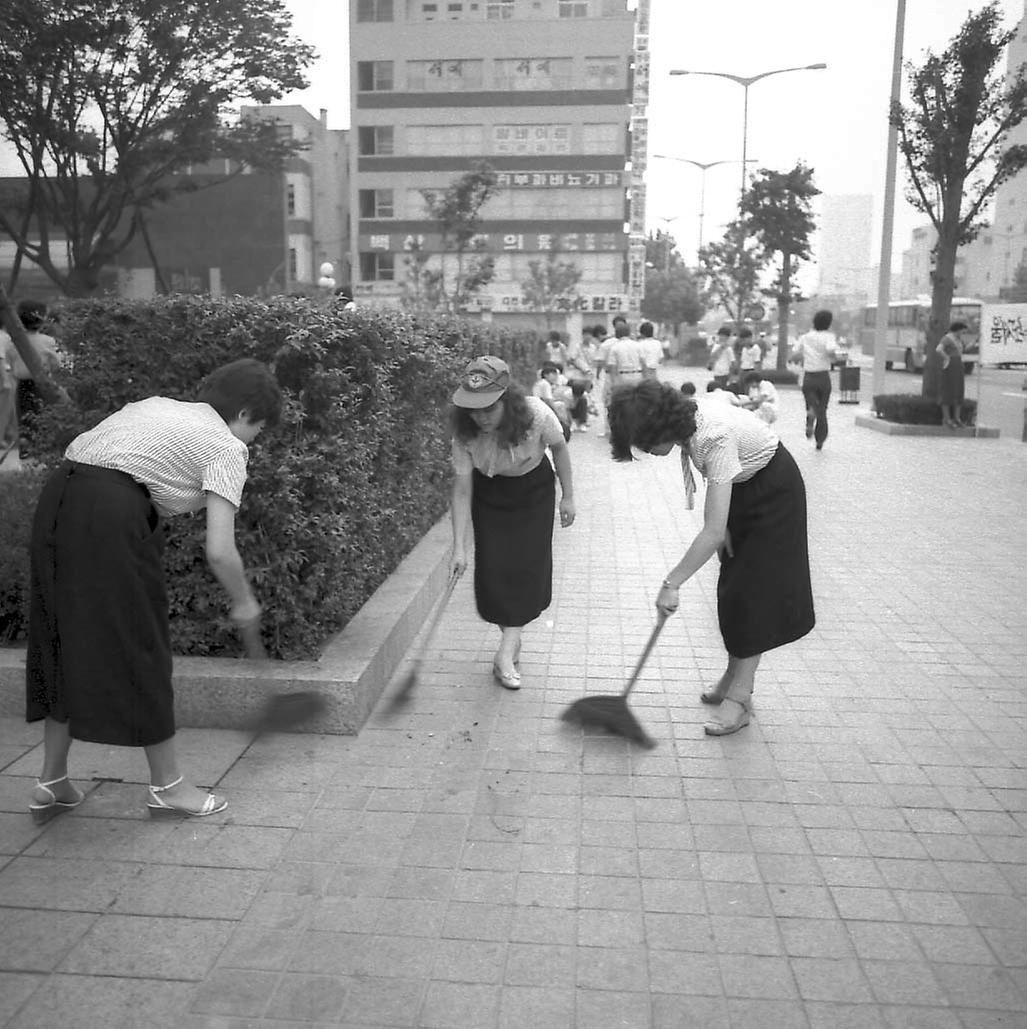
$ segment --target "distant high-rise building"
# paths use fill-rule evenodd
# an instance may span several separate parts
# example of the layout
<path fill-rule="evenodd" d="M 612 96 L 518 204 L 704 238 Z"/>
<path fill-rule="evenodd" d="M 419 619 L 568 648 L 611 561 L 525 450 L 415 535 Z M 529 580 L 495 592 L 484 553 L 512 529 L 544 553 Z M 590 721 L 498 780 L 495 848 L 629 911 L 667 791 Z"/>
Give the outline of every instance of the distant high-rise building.
<path fill-rule="evenodd" d="M 818 291 L 823 294 L 838 295 L 866 295 L 871 287 L 871 243 L 873 200 L 872 195 L 825 195 L 822 199 L 819 240 L 815 250 L 819 274 Z"/>
<path fill-rule="evenodd" d="M 629 179 L 627 167 L 631 146 L 629 127 L 644 139 L 644 103 L 638 103 L 640 77 L 647 83 L 648 61 L 634 58 L 639 45 L 636 15 L 623 0 L 467 0 L 455 3 L 418 0 L 359 0 L 351 5 L 352 98 L 351 203 L 353 286 L 358 297 L 394 303 L 418 288 L 417 266 L 436 272 L 444 268 L 451 290 L 459 259 L 443 243 L 438 222 L 431 220 L 423 191 L 439 194 L 479 162 L 486 161 L 499 175 L 500 191 L 483 207 L 477 253 L 495 259 L 495 274 L 473 305 L 498 313 L 530 313 L 522 287 L 535 261 L 544 267 L 551 255 L 582 273 L 572 296 L 564 296 L 556 312 L 580 310 L 586 318 L 628 309 L 635 258 L 625 223 L 639 215 L 639 242 L 644 238 L 644 186 Z M 629 212 L 628 187 L 635 191 Z"/>

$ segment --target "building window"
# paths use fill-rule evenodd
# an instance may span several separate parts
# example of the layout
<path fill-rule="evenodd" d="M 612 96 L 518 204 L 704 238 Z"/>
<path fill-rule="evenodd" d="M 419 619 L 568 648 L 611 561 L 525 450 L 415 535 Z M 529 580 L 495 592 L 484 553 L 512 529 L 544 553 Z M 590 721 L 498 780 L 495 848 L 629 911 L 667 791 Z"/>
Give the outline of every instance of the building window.
<path fill-rule="evenodd" d="M 581 18 L 588 17 L 589 13 L 589 5 L 588 0 L 559 0 L 558 9 L 559 18 Z"/>
<path fill-rule="evenodd" d="M 438 156 L 449 155 L 471 155 L 480 156 L 482 152 L 483 127 L 479 125 L 409 125 L 406 131 L 406 153 L 412 155 Z"/>
<path fill-rule="evenodd" d="M 585 62 L 585 85 L 587 89 L 611 89 L 624 87 L 625 83 L 620 60 L 616 57 L 586 57 Z"/>
<path fill-rule="evenodd" d="M 623 126 L 617 123 L 586 123 L 582 128 L 582 152 L 588 154 L 611 154 L 623 152 Z"/>
<path fill-rule="evenodd" d="M 361 252 L 360 257 L 360 276 L 363 281 L 392 281 L 395 276 L 395 263 L 393 254 L 385 252 Z"/>
<path fill-rule="evenodd" d="M 514 0 L 488 0 L 485 6 L 485 14 L 487 20 L 504 20 L 513 18 L 514 12 Z"/>
<path fill-rule="evenodd" d="M 483 84 L 483 60 L 435 60 L 433 61 L 408 61 L 406 67 L 406 88 L 411 91 L 438 92 L 473 90 L 481 89 Z"/>
<path fill-rule="evenodd" d="M 394 154 L 394 130 L 392 126 L 359 126 L 358 131 L 358 154 L 365 156 L 390 156 Z"/>
<path fill-rule="evenodd" d="M 394 218 L 394 194 L 392 189 L 360 189 L 359 194 L 359 203 L 360 217 L 372 219 L 381 218 Z"/>
<path fill-rule="evenodd" d="M 498 59 L 494 62 L 495 88 L 515 90 L 548 90 L 569 88 L 572 83 L 572 59 L 568 57 L 543 57 L 541 58 L 518 58 Z"/>
<path fill-rule="evenodd" d="M 359 61 L 357 65 L 358 75 L 358 91 L 392 91 L 394 86 L 393 61 Z"/>
<path fill-rule="evenodd" d="M 292 182 L 287 185 L 287 195 L 286 199 L 287 205 L 287 214 L 291 217 L 295 215 L 296 211 L 296 191 L 295 186 Z"/>
<path fill-rule="evenodd" d="M 570 126 L 566 124 L 500 124 L 492 127 L 492 154 L 563 154 L 570 153 Z"/>
<path fill-rule="evenodd" d="M 358 0 L 357 22 L 393 22 L 393 0 Z"/>
<path fill-rule="evenodd" d="M 296 247 L 290 247 L 288 251 L 288 274 L 290 282 L 295 282 L 298 277 L 298 253 Z"/>

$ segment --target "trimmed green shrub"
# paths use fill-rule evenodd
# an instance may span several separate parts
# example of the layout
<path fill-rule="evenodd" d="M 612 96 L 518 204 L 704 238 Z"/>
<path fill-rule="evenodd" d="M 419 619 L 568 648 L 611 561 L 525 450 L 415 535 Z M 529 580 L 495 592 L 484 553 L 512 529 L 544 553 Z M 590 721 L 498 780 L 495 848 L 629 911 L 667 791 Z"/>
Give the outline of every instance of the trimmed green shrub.
<path fill-rule="evenodd" d="M 47 408 L 36 427 L 35 453 L 53 466 L 72 437 L 128 402 L 156 394 L 191 400 L 205 374 L 227 361 L 249 356 L 272 364 L 286 398 L 281 426 L 263 433 L 251 450 L 248 481 L 237 523 L 237 542 L 264 613 L 264 639 L 272 655 L 288 659 L 315 658 L 324 642 L 351 617 L 448 507 L 450 486 L 448 404 L 459 372 L 471 356 L 492 352 L 509 361 L 516 379 L 529 386 L 534 377 L 535 336 L 505 336 L 475 322 L 378 310 L 341 311 L 341 305 L 294 297 L 210 299 L 180 296 L 142 301 L 113 300 L 69 302 L 58 311 L 60 343 L 70 359 L 61 376 L 71 403 Z M 206 655 L 239 652 L 237 639 L 224 620 L 226 597 L 206 566 L 203 546 L 205 517 L 203 513 L 168 519 L 165 557 L 174 650 L 180 654 Z M 17 518 L 28 520 L 35 500 L 28 489 Z"/>
<path fill-rule="evenodd" d="M 941 406 L 932 398 L 924 397 L 919 394 L 881 394 L 873 396 L 872 409 L 878 418 L 900 424 L 929 425 L 942 425 Z M 970 426 L 976 424 L 977 404 L 975 400 L 965 399 L 962 404 L 958 415 L 959 419 Z"/>

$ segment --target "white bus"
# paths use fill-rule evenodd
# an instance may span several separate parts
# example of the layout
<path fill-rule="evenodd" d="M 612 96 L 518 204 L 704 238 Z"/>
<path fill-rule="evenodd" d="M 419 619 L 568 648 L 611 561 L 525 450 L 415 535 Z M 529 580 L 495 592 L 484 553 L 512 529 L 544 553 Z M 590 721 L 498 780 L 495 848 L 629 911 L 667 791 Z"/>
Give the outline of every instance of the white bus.
<path fill-rule="evenodd" d="M 893 301 L 889 305 L 885 367 L 889 369 L 896 367 L 912 372 L 922 371 L 925 359 L 926 333 L 931 311 L 931 299 L 927 295 L 910 300 Z M 972 373 L 979 347 L 982 301 L 972 298 L 954 297 L 951 304 L 950 321 L 963 321 L 969 326 L 963 335 L 964 357 L 964 369 L 967 374 Z M 877 309 L 875 305 L 864 308 L 859 331 L 862 353 L 870 356 L 874 356 L 876 319 Z"/>

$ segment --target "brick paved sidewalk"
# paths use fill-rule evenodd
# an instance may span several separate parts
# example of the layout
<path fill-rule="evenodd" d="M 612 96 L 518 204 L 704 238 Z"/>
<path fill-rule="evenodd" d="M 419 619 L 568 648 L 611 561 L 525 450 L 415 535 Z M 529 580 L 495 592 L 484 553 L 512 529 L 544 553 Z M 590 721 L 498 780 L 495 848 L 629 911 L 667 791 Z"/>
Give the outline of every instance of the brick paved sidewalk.
<path fill-rule="evenodd" d="M 231 797 L 228 815 L 199 823 L 152 823 L 143 816 L 142 755 L 76 745 L 72 770 L 91 789 L 84 807 L 36 830 L 23 809 L 39 762 L 39 729 L 0 720 L 0 1024 L 21 1027 L 336 1025 L 559 1029 L 710 1027 L 1006 1027 L 1027 1025 L 1027 750 L 1025 570 L 1027 449 L 1017 442 L 887 437 L 853 427 L 852 409 L 831 405 L 832 433 L 822 454 L 802 437 L 801 397 L 783 390 L 781 433 L 806 476 L 818 627 L 806 640 L 766 656 L 758 676 L 754 724 L 734 738 L 705 738 L 698 692 L 718 679 L 724 661 L 715 621 L 715 566 L 686 586 L 631 703 L 660 745 L 650 752 L 560 723 L 559 711 L 583 693 L 619 691 L 650 632 L 656 587 L 698 525 L 697 512 L 685 512 L 676 458 L 615 465 L 594 433 L 572 437 L 579 521 L 557 535 L 554 606 L 525 634 L 521 693 L 502 692 L 489 677 L 495 634 L 475 617 L 469 580 L 461 581 L 411 705 L 391 718 L 382 704 L 358 738 L 287 736 L 257 740 L 224 731 L 183 731 L 184 764 Z"/>

